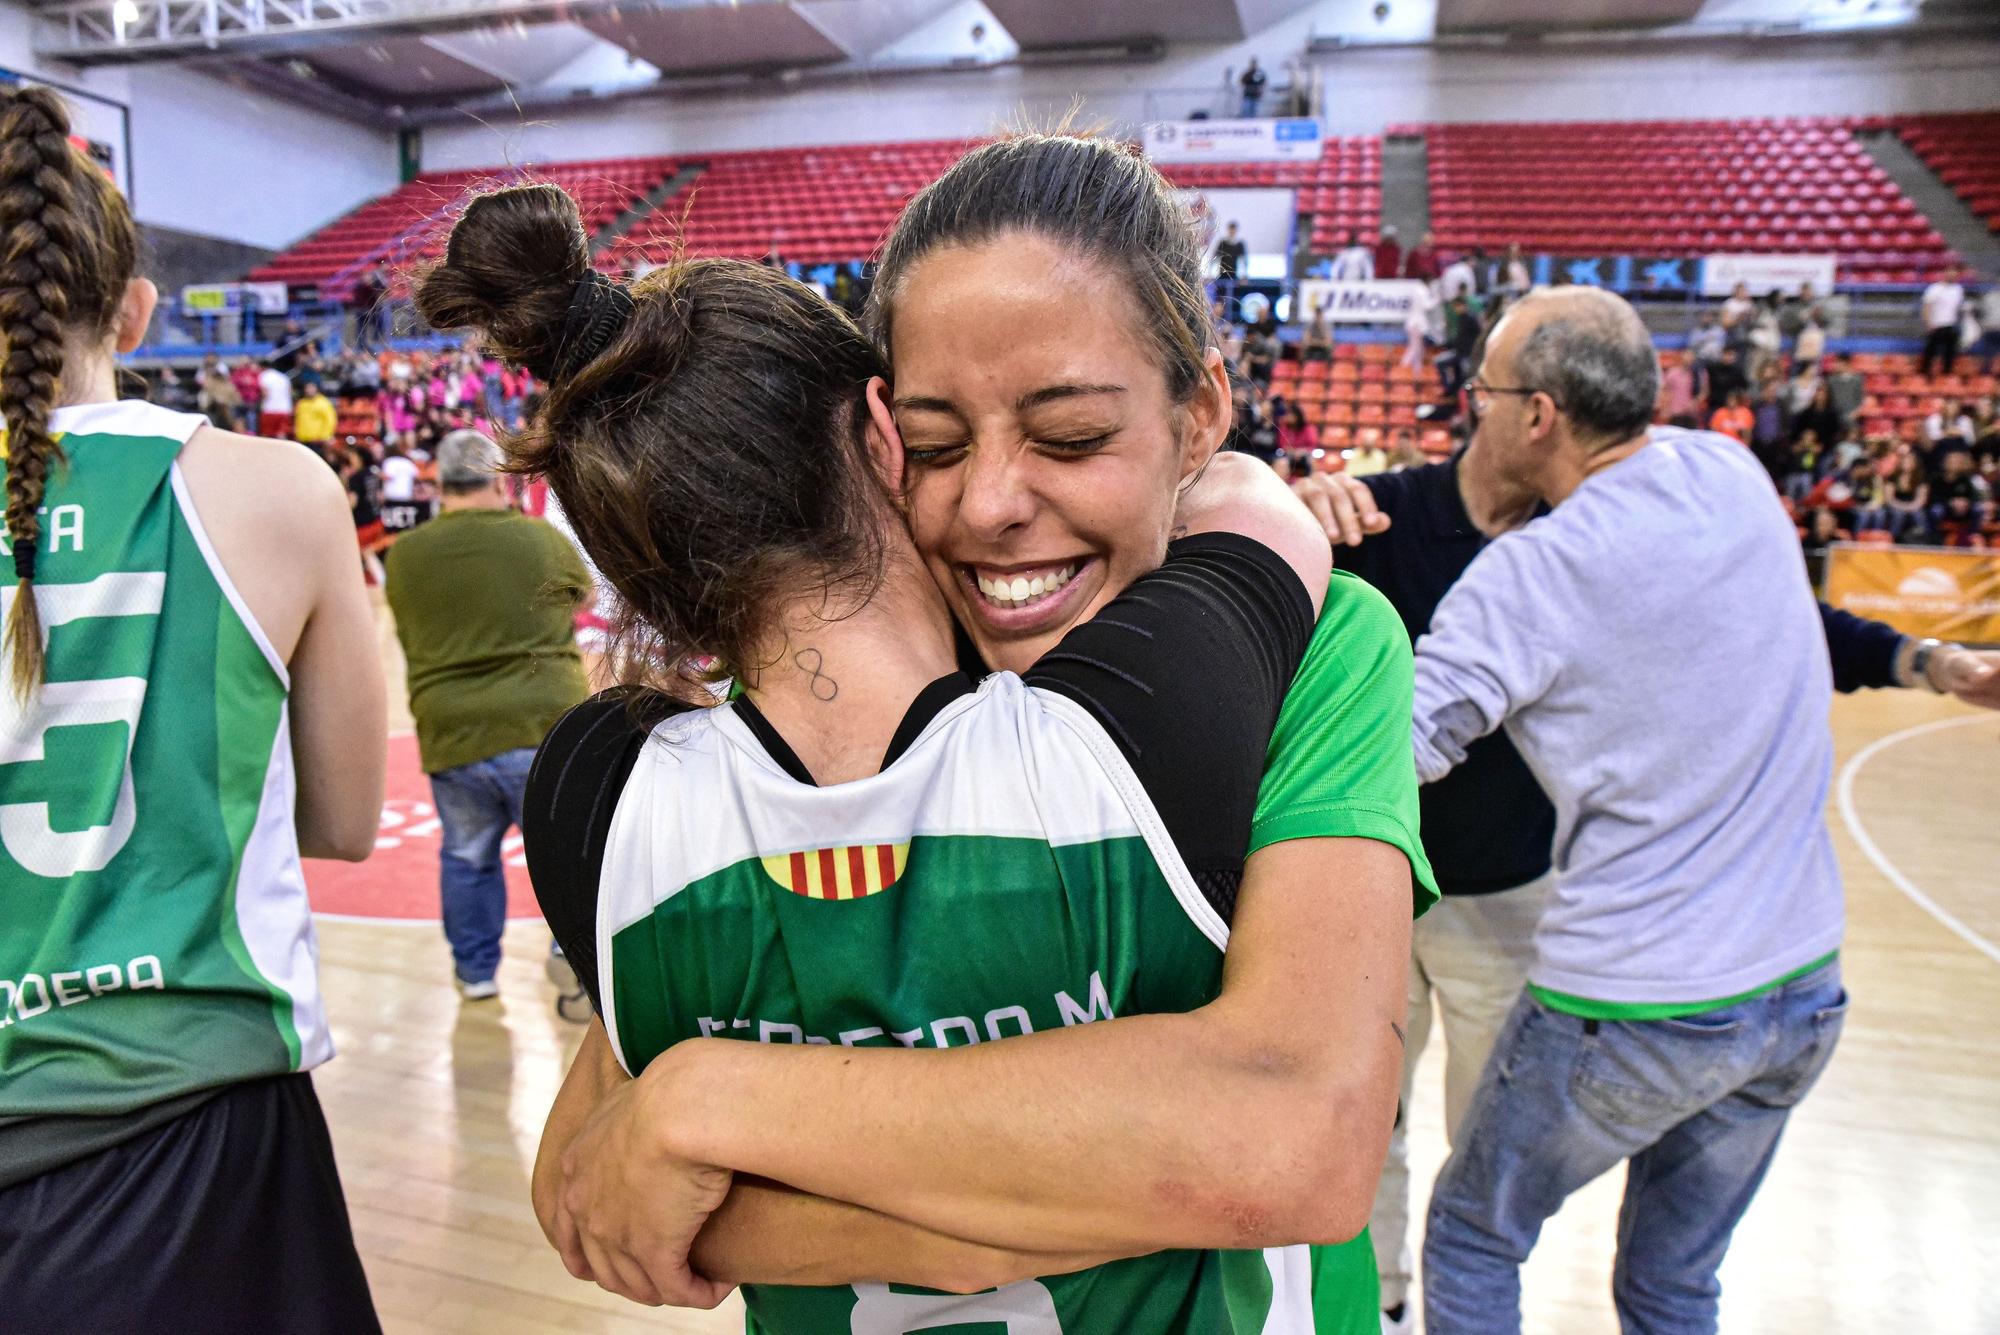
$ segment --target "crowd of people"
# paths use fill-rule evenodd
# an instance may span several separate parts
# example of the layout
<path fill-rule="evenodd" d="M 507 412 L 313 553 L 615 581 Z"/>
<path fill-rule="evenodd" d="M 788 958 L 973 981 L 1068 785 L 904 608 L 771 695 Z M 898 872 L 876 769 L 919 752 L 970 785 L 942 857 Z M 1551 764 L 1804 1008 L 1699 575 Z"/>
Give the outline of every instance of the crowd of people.
<path fill-rule="evenodd" d="M 383 798 L 383 674 L 329 463 L 367 546 L 366 493 L 421 482 L 432 454 L 447 510 L 388 563 L 420 742 L 452 850 L 439 887 L 461 995 L 491 1000 L 503 902 L 492 855 L 518 824 L 539 904 L 595 1016 L 545 1125 L 531 1206 L 571 1273 L 641 1302 L 712 1306 L 740 1285 L 754 1327 L 783 1335 L 992 1326 L 1085 1332 L 1410 1328 L 1408 1261 L 1363 1224 L 1408 1184 L 1384 1175 L 1435 990 L 1446 998 L 1450 1140 L 1423 1243 L 1426 1323 L 1436 1335 L 1520 1329 L 1520 1269 L 1566 1196 L 1628 1162 L 1612 1294 L 1627 1330 L 1713 1330 L 1722 1260 L 1790 1118 L 1832 1058 L 1844 1022 L 1842 885 L 1826 824 L 1832 687 L 1907 685 L 2000 704 L 1990 659 L 1814 608 L 1756 464 L 1713 433 L 1656 431 L 1659 359 L 1636 311 L 1602 290 L 1510 292 L 1512 273 L 1457 257 L 1438 276 L 1472 438 L 1449 462 L 1355 457 L 1286 487 L 1229 443 L 1294 464 L 1316 447 L 1300 408 L 1263 396 L 1283 347 L 1267 315 L 1240 331 L 1200 297 L 1201 250 L 1168 183 L 1113 143 L 1030 134 L 979 147 L 921 194 L 885 244 L 871 330 L 769 268 L 704 260 L 622 284 L 576 258 L 577 204 L 554 185 L 515 186 L 472 199 L 414 298 L 428 320 L 487 349 L 208 365 L 180 411 L 121 400 L 113 370 L 151 315 L 133 220 L 105 176 L 72 150 L 55 93 L 0 91 L 8 220 L 24 255 L 71 226 L 77 254 L 31 256 L 36 282 L 0 275 L 0 331 L 40 379 L 7 403 L 8 668 L 25 738 L 76 727 L 80 701 L 118 701 L 132 744 L 0 768 L 11 912 L 43 930 L 0 933 L 1 1056 L 32 1056 L 0 1090 L 0 1215 L 37 1245 L 6 1254 L 7 1310 L 28 1328 L 379 1330 L 309 1071 L 332 1056 L 299 853 L 365 859 Z M 607 581 L 651 671 L 588 704 L 570 620 Z M 546 477 L 592 564 L 514 509 L 505 470 Z M 1452 1032 L 1451 953 L 1478 958 L 1486 1023 Z M 57 801 L 108 823 L 56 830 Z"/>
<path fill-rule="evenodd" d="M 1662 418 L 1679 426 L 1705 426 L 1749 446 L 1798 516 L 1806 550 L 1816 564 L 1828 543 L 1868 531 L 1900 543 L 1977 547 L 1996 518 L 1994 498 L 2000 487 L 2000 404 L 1990 392 L 1975 399 L 1943 394 L 1912 436 L 1880 429 L 1889 419 L 1870 419 L 1866 378 L 1846 353 L 1829 352 L 1820 304 L 1809 284 L 1797 294 L 1754 297 L 1740 284 L 1718 310 L 1701 312 L 1683 353 L 1664 372 Z M 1962 310 L 1953 308 L 1952 358 L 1919 367 L 1921 375 L 1949 374 L 1958 349 Z"/>

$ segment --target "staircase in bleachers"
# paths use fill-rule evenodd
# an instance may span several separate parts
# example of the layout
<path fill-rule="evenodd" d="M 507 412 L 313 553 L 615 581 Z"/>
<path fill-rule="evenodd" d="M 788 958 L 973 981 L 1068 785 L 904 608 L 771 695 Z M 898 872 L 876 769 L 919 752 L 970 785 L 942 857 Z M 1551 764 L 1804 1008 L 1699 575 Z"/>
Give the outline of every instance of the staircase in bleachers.
<path fill-rule="evenodd" d="M 1937 266 L 1954 258 L 1939 233 L 1857 142 L 1848 121 L 1829 118 L 1789 118 L 1778 120 L 1603 122 L 1432 125 L 1427 127 L 1431 220 L 1439 246 L 1451 249 L 1519 243 L 1531 252 L 1696 256 L 1715 253 L 1834 253 L 1844 281 L 1906 283 L 1926 280 Z"/>
<path fill-rule="evenodd" d="M 366 270 L 378 262 L 397 267 L 440 254 L 449 223 L 462 200 L 477 190 L 527 181 L 549 181 L 564 187 L 577 199 L 587 233 L 595 235 L 643 199 L 677 168 L 668 158 L 643 157 L 423 173 L 387 195 L 365 205 L 285 251 L 250 275 L 250 281 L 284 282 L 293 287 L 315 286 L 326 299 L 343 300 Z"/>
<path fill-rule="evenodd" d="M 1891 124 L 1901 138 L 1992 232 L 2000 233 L 2000 112 L 1900 117 Z"/>

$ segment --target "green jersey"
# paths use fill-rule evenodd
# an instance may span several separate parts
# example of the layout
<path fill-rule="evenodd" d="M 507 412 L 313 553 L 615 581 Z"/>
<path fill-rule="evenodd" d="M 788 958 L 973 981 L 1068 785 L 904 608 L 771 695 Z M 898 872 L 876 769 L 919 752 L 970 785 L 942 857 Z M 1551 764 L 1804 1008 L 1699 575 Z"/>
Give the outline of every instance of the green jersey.
<path fill-rule="evenodd" d="M 1080 700 L 1108 698 L 1124 669 L 1068 692 L 1003 673 L 939 706 L 876 776 L 827 788 L 804 783 L 748 701 L 669 717 L 635 746 L 594 876 L 594 940 L 571 957 L 593 956 L 601 1015 L 620 1061 L 634 1074 L 671 1043 L 701 1035 L 784 1043 L 922 1047 L 964 1046 L 1138 1013 L 1192 1011 L 1218 996 L 1235 883 L 1219 894 L 1182 856 L 1189 822 L 1161 814 L 1200 808 L 1208 785 L 1242 784 L 1242 827 L 1233 854 L 1240 875 L 1253 801 L 1269 839 L 1348 834 L 1389 840 L 1408 854 L 1424 901 L 1434 893 L 1416 834 L 1416 785 L 1409 747 L 1410 651 L 1399 622 L 1373 590 L 1343 579 L 1314 632 L 1292 577 L 1302 615 L 1265 714 L 1239 728 L 1248 765 L 1161 777 L 1155 753 L 1170 747 L 1175 718 L 1102 717 Z M 961 1327 L 1020 1335 L 1363 1332 L 1378 1324 L 1373 1262 L 1366 1236 L 1340 1248 L 1162 1252 L 964 1297 L 876 1283 L 834 1288 L 745 1286 L 750 1332 L 881 1335 Z M 602 782 L 569 734 L 618 725 L 616 706 L 553 734 L 529 793 L 529 863 L 560 939 L 564 909 L 552 905 L 534 815 L 550 773 L 582 769 L 586 789 Z M 1115 604 L 1098 618 L 1109 636 L 1147 610 Z M 1272 720 L 1310 630 L 1314 642 L 1273 733 Z M 1269 735 L 1279 781 L 1257 792 Z M 1143 780 L 1112 730 L 1146 758 Z M 1077 655 L 1099 668 L 1112 649 Z"/>
<path fill-rule="evenodd" d="M 315 946 L 296 841 L 287 673 L 216 558 L 175 461 L 202 419 L 134 401 L 63 408 L 52 420 L 67 458 L 49 476 L 33 592 L 47 633 L 46 683 L 24 706 L 8 688 L 0 703 L 0 1123 L 60 1115 L 113 1116 L 231 1082 L 310 1068 L 332 1055 L 316 980 Z M 0 605 L 10 606 L 17 590 L 10 545 L 0 549 Z"/>

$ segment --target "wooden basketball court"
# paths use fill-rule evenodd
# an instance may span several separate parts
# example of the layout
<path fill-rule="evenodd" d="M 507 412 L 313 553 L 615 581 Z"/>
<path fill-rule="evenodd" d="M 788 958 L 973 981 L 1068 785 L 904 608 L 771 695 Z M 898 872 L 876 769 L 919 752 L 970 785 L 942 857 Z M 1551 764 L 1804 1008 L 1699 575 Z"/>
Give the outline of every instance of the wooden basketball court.
<path fill-rule="evenodd" d="M 1833 1066 L 1800 1110 L 1723 1269 L 1723 1331 L 1778 1335 L 1905 1330 L 1970 1335 L 2000 1330 L 2000 920 L 2000 717 L 1917 692 L 1880 691 L 1835 700 L 1836 786 L 1827 814 L 1847 880 L 1849 930 L 1842 961 L 1854 1004 Z M 712 1313 L 643 1309 L 570 1278 L 540 1235 L 527 1200 L 539 1128 L 582 1030 L 557 1019 L 542 965 L 550 938 L 538 919 L 520 918 L 508 927 L 499 1001 L 461 1006 L 436 923 L 321 920 L 321 968 L 340 1056 L 315 1075 L 330 1120 L 355 1228 L 385 1325 L 391 1332 L 722 1332 L 743 1328 L 737 1300 Z M 1578 1335 L 1616 1330 L 1608 1285 L 1621 1177 L 1613 1174 L 1576 1196 L 1549 1226 L 1524 1276 L 1526 1331 Z M 1412 1109 L 1413 1178 L 1422 1194 L 1443 1158 L 1441 1043 L 1431 1044 Z M 401 664 L 384 618 L 393 710 L 402 711 Z"/>

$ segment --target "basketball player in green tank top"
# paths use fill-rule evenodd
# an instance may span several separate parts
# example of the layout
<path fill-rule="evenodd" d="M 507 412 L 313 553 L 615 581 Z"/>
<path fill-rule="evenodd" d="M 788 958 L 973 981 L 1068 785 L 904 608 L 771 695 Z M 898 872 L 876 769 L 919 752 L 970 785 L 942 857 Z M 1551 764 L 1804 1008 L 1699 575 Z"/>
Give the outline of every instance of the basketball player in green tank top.
<path fill-rule="evenodd" d="M 1291 728 L 1316 740 L 1277 749 L 1281 767 L 1243 887 L 1222 997 L 1183 1016 L 1138 1016 L 975 1049 L 949 1065 L 892 1053 L 683 1042 L 623 1089 L 602 1028 L 594 1030 L 547 1133 L 537 1200 L 574 1270 L 644 1300 L 714 1301 L 730 1282 L 829 1284 L 897 1278 L 964 1290 L 1167 1248 L 1239 1248 L 1354 1235 L 1373 1189 L 1368 1180 L 1395 1105 L 1374 1083 L 1378 1067 L 1395 1062 L 1394 946 L 1406 933 L 1414 878 L 1420 905 L 1430 894 L 1413 829 L 1414 784 L 1396 674 L 1366 677 L 1395 628 L 1346 587 L 1307 659 L 1327 717 L 1293 717 Z M 998 615 L 960 614 L 995 659 L 1033 657 L 1161 557 L 1178 488 L 1226 430 L 1226 397 L 1192 285 L 1152 335 L 1142 292 L 1169 289 L 1182 248 L 1162 207 L 1153 233 L 1107 224 L 1139 253 L 1164 253 L 1169 272 L 1131 273 L 1084 238 L 1002 235 L 992 247 L 942 244 L 927 265 L 998 249 L 997 262 L 942 304 L 967 315 L 1000 312 L 979 346 L 951 349 L 964 377 L 916 386 L 900 371 L 895 395 L 913 436 L 911 518 L 921 545 L 929 516 L 949 531 L 956 510 L 1004 541 L 941 532 L 931 558 L 948 602 L 985 595 Z M 617 438 L 629 461 L 639 435 L 628 420 L 591 422 L 590 396 L 663 361 L 640 354 L 661 328 L 646 302 L 563 406 L 578 409 L 580 435 L 548 444 L 551 466 L 592 472 L 590 441 Z M 1325 1254 L 1312 1306 L 1318 1331 L 1365 1330 L 1376 1321 L 1372 1264 L 1365 1242 Z M 750 696 L 786 740 L 813 736 L 815 686 L 866 683 L 825 649 L 812 676 L 763 671 Z M 728 1172 L 670 1171 L 679 1160 L 659 1147 L 694 1123 L 744 1136 L 708 1162 L 804 1186 L 818 1197 L 741 1178 L 717 1212 Z M 537 292 L 507 323 L 512 330 L 591 325 L 585 282 L 569 305 Z M 1061 139 L 1047 150 L 1083 158 L 1048 194 L 1118 173 L 1117 150 Z M 1140 1327 L 1066 1311 L 1057 1330 L 1194 1329 L 1163 1316 Z M 693 310 L 689 347 L 703 349 L 705 304 L 691 278 L 664 309 Z M 476 313 L 455 276 L 430 315 L 441 326 Z M 969 195 L 1018 200 L 1023 192 L 974 180 Z M 600 1097 L 610 1104 L 580 1140 L 573 1131 Z M 949 346 L 951 330 L 932 325 L 910 339 Z M 1170 333 L 1185 303 L 1188 358 Z M 827 777 L 807 743 L 799 742 L 814 779 Z M 1125 203 L 1158 187 L 1137 181 Z"/>
<path fill-rule="evenodd" d="M 6 541 L 0 560 L 7 651 L 0 694 L 0 1324 L 14 1330 L 377 1330 L 310 1076 L 331 1053 L 299 856 L 361 859 L 372 851 L 383 791 L 384 692 L 343 494 L 328 469 L 298 445 L 219 432 L 203 419 L 116 397 L 115 357 L 140 343 L 158 294 L 136 271 L 137 229 L 104 171 L 70 147 L 65 107 L 49 89 L 0 91 L 0 332 L 5 341 Z"/>

